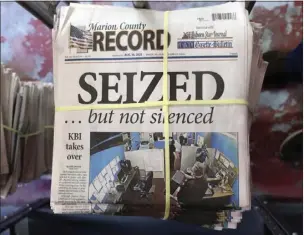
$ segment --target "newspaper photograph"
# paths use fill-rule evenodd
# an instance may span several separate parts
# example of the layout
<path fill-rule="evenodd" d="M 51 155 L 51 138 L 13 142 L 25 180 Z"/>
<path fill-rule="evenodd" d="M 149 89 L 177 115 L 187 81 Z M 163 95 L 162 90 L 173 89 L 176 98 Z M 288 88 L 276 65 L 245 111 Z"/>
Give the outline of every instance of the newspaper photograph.
<path fill-rule="evenodd" d="M 163 133 L 142 133 L 138 132 L 122 133 L 91 132 L 90 155 L 90 162 L 89 199 L 91 203 L 106 203 L 112 204 L 117 202 L 129 205 L 145 203 L 158 204 L 157 201 L 163 200 L 163 193 L 165 189 L 164 174 L 164 138 Z M 171 188 L 172 198 L 180 203 L 189 204 L 201 204 L 205 201 L 207 207 L 211 198 L 221 198 L 222 206 L 233 204 L 238 205 L 239 192 L 238 191 L 238 166 L 237 143 L 237 133 L 172 133 L 170 144 L 170 162 Z M 160 195 L 161 198 L 151 197 L 152 194 L 156 195 Z M 199 184 L 198 190 L 194 187 Z M 139 200 L 144 197 L 148 200 Z"/>

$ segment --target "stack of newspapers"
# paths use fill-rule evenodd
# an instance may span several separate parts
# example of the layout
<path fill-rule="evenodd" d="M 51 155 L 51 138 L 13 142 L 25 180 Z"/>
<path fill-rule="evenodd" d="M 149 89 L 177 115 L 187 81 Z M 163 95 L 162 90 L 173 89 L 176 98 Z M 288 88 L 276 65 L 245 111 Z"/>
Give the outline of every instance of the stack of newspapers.
<path fill-rule="evenodd" d="M 249 22 L 248 15 L 243 3 L 232 2 L 216 6 L 166 12 L 117 7 L 74 4 L 61 8 L 55 17 L 53 35 L 55 104 L 56 108 L 55 119 L 51 207 L 55 213 L 97 213 L 109 215 L 134 215 L 170 219 L 220 230 L 224 228 L 236 228 L 242 217 L 242 212 L 251 208 L 249 133 L 253 115 L 259 96 L 267 63 L 262 60 L 260 41 L 263 30 L 262 25 Z"/>
<path fill-rule="evenodd" d="M 52 166 L 53 134 L 54 112 L 54 95 L 53 84 L 49 83 L 35 82 L 22 82 L 17 74 L 10 68 L 1 64 L 1 150 L 1 178 L 0 182 L 1 196 L 3 199 L 9 194 L 15 192 L 19 182 L 25 183 L 38 178 L 43 174 L 50 171 Z"/>

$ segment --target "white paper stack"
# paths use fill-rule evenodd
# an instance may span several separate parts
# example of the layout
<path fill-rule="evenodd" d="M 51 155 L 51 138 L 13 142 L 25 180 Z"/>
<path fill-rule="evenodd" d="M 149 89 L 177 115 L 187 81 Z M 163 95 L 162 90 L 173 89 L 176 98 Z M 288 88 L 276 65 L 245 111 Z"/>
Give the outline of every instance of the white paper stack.
<path fill-rule="evenodd" d="M 17 74 L 2 64 L 1 65 L 1 100 L 3 101 L 1 104 L 1 197 L 4 198 L 9 194 L 15 192 L 17 187 L 18 182 L 28 182 L 38 178 L 45 173 L 50 172 L 51 168 L 53 141 L 53 127 L 54 111 L 53 88 L 53 84 L 49 83 L 33 82 L 21 82 Z"/>
<path fill-rule="evenodd" d="M 263 28 L 260 24 L 250 23 L 243 3 L 236 2 L 209 7 L 165 12 L 105 6 L 73 4 L 67 7 L 62 7 L 55 18 L 53 34 L 55 103 L 57 110 L 55 116 L 54 145 L 51 206 L 55 213 L 93 213 L 133 215 L 163 216 L 187 223 L 194 223 L 218 230 L 225 228 L 236 228 L 242 217 L 242 211 L 251 209 L 249 138 L 249 130 L 262 85 L 267 63 L 262 60 L 260 42 Z M 165 140 L 168 133 L 170 138 L 170 154 L 165 154 Z M 169 133 L 165 129 L 164 120 L 168 114 Z M 170 203 L 170 211 L 164 207 Z M 168 81 L 164 85 L 165 73 Z M 165 112 L 167 103 L 170 111 Z M 162 102 L 168 98 L 169 102 Z"/>

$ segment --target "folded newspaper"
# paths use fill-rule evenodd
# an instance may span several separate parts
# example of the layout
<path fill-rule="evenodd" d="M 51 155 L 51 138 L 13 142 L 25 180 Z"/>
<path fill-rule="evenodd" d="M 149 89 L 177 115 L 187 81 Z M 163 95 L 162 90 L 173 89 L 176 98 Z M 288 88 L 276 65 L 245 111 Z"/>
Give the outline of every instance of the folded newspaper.
<path fill-rule="evenodd" d="M 3 100 L 1 107 L 1 151 L 0 192 L 1 198 L 5 198 L 7 195 L 16 192 L 18 182 L 25 183 L 38 178 L 43 174 L 51 171 L 52 161 L 53 137 L 54 109 L 53 84 L 49 83 L 35 82 L 27 82 L 21 81 L 18 75 L 11 69 L 1 63 L 1 100 Z"/>
<path fill-rule="evenodd" d="M 259 96 L 267 63 L 262 60 L 260 45 L 262 25 L 250 23 L 243 3 L 236 2 L 209 7 L 166 12 L 117 7 L 75 4 L 60 9 L 55 17 L 53 34 L 55 103 L 56 109 L 55 118 L 51 207 L 55 213 L 93 213 L 150 216 L 198 224 L 214 229 L 235 228 L 242 218 L 242 211 L 251 209 L 250 185 L 249 131 L 253 113 Z"/>

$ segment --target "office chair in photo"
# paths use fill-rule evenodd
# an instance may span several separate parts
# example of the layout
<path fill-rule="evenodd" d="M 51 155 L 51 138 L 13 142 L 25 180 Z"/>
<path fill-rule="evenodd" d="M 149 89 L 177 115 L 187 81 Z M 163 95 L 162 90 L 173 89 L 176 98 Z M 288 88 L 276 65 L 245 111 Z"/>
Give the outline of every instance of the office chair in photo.
<path fill-rule="evenodd" d="M 133 190 L 135 191 L 139 191 L 140 193 L 140 197 L 143 198 L 147 198 L 150 193 L 150 189 L 152 188 L 153 174 L 153 172 L 151 171 L 149 171 L 146 176 L 145 179 L 140 179 L 134 187 Z"/>
<path fill-rule="evenodd" d="M 147 174 L 147 175 L 142 188 L 141 187 L 140 196 L 141 198 L 145 197 L 145 199 L 148 195 L 152 186 L 153 176 L 153 172 L 151 171 L 150 170 Z"/>

